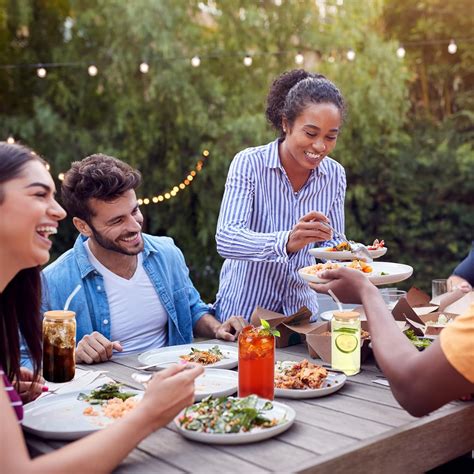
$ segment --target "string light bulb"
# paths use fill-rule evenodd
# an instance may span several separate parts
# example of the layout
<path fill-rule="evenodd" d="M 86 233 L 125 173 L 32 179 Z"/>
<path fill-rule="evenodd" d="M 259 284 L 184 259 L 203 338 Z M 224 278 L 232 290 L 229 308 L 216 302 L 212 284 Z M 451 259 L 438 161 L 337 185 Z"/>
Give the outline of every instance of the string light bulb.
<path fill-rule="evenodd" d="M 143 204 L 148 205 L 150 202 L 149 198 L 144 198 L 143 200 Z"/>
<path fill-rule="evenodd" d="M 201 62 L 201 60 L 199 56 L 194 56 L 191 60 L 191 65 L 194 67 L 199 67 Z"/>
<path fill-rule="evenodd" d="M 88 74 L 93 77 L 97 75 L 98 73 L 98 68 L 94 65 L 90 65 L 88 68 Z"/>
<path fill-rule="evenodd" d="M 334 55 L 333 57 L 332 55 L 328 57 L 327 61 L 330 63 L 334 63 L 335 61 Z"/>
<path fill-rule="evenodd" d="M 250 67 L 252 64 L 253 60 L 251 56 L 250 55 L 246 55 L 243 60 L 243 64 L 247 67 Z"/>
<path fill-rule="evenodd" d="M 294 59 L 296 64 L 301 65 L 304 63 L 304 57 L 302 53 L 297 53 Z"/>
<path fill-rule="evenodd" d="M 143 62 L 139 65 L 139 69 L 141 73 L 146 74 L 149 72 L 149 67 L 148 63 L 144 62 Z"/>
<path fill-rule="evenodd" d="M 399 58 L 402 59 L 405 57 L 406 53 L 405 47 L 401 46 L 397 49 L 396 53 Z"/>
<path fill-rule="evenodd" d="M 457 51 L 457 45 L 454 40 L 455 39 L 451 39 L 449 44 L 448 47 L 448 52 L 451 54 L 455 54 Z"/>
<path fill-rule="evenodd" d="M 15 139 L 11 136 L 9 136 L 6 141 L 7 141 L 8 144 L 13 144 L 15 143 Z"/>
<path fill-rule="evenodd" d="M 349 61 L 353 61 L 355 59 L 356 55 L 355 51 L 353 49 L 349 49 L 346 55 L 346 56 Z"/>
<path fill-rule="evenodd" d="M 41 67 L 39 68 L 38 68 L 36 72 L 38 77 L 41 78 L 45 78 L 47 74 L 47 70 L 45 68 Z"/>
<path fill-rule="evenodd" d="M 65 174 L 63 173 L 59 173 L 58 175 L 58 179 L 61 181 L 63 181 L 65 177 Z"/>

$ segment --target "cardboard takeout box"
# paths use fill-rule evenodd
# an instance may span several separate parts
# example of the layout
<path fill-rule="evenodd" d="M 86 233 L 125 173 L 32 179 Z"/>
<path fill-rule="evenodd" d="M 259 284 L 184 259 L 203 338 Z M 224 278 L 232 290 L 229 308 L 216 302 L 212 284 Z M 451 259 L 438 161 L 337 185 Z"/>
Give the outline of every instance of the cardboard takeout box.
<path fill-rule="evenodd" d="M 307 307 L 303 307 L 295 314 L 288 316 L 259 307 L 257 307 L 251 315 L 250 322 L 255 326 L 260 326 L 260 319 L 264 319 L 274 328 L 280 331 L 280 337 L 275 337 L 275 343 L 277 348 L 282 348 L 298 344 L 304 342 L 305 335 L 313 330 L 319 323 L 311 323 L 310 320 L 312 313 Z"/>

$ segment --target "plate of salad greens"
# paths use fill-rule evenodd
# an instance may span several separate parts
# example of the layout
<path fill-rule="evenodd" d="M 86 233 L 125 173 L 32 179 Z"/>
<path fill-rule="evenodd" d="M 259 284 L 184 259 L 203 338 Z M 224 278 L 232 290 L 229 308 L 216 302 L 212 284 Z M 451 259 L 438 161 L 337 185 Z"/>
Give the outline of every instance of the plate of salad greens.
<path fill-rule="evenodd" d="M 231 369 L 237 367 L 238 363 L 238 351 L 237 347 L 220 344 L 189 344 L 158 348 L 143 353 L 138 356 L 138 360 L 145 366 L 155 365 L 155 367 L 150 367 L 151 370 L 164 368 L 172 364 L 185 360 L 189 362 L 198 363 L 207 368 Z"/>
<path fill-rule="evenodd" d="M 296 414 L 292 408 L 282 403 L 260 398 L 254 395 L 243 398 L 225 397 L 216 398 L 208 397 L 182 411 L 174 420 L 180 434 L 191 440 L 211 444 L 242 444 L 255 442 L 276 436 L 287 430 L 295 422 Z"/>
<path fill-rule="evenodd" d="M 58 395 L 52 394 L 46 397 L 25 405 L 24 418 L 21 426 L 26 431 L 46 439 L 65 440 L 73 440 L 78 439 L 104 428 L 120 417 L 115 415 L 117 409 L 110 404 L 113 398 L 115 404 L 127 403 L 127 410 L 122 409 L 123 412 L 131 410 L 141 399 L 144 393 L 134 389 L 130 389 L 116 383 L 109 383 L 95 389 L 86 391 L 76 391 Z"/>

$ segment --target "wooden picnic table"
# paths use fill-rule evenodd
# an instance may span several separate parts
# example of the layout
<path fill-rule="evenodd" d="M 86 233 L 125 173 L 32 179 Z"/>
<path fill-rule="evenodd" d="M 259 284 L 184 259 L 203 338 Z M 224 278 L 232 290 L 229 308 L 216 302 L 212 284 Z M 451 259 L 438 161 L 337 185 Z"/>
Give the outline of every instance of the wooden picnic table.
<path fill-rule="evenodd" d="M 300 400 L 277 399 L 295 409 L 297 416 L 294 425 L 278 437 L 252 444 L 236 445 L 211 445 L 188 441 L 179 434 L 172 423 L 149 436 L 128 456 L 114 472 L 121 473 L 172 473 L 193 472 L 220 473 L 301 472 L 335 473 L 400 472 L 423 472 L 464 454 L 474 449 L 474 403 L 457 401 L 448 404 L 428 416 L 416 419 L 400 407 L 388 388 L 372 382 L 381 374 L 372 359 L 363 364 L 361 373 L 349 378 L 344 387 L 336 393 L 326 397 Z M 120 357 L 105 363 L 81 367 L 86 369 L 107 370 L 110 377 L 131 387 L 143 388 L 129 377 L 141 364 L 136 355 Z M 28 448 L 33 456 L 49 452 L 66 443 L 47 440 L 26 434 Z M 276 360 L 299 360 L 309 357 L 304 344 L 276 350 Z M 207 342 L 233 345 L 222 341 L 212 340 Z"/>

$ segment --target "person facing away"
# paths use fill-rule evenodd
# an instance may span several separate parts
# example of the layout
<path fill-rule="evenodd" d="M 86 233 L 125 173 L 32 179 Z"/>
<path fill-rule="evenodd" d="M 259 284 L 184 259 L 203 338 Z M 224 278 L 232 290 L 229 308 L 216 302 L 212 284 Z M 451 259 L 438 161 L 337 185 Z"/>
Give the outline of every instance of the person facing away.
<path fill-rule="evenodd" d="M 130 354 L 164 346 L 191 343 L 193 335 L 233 340 L 244 325 L 242 318 L 235 317 L 222 324 L 212 316 L 191 281 L 183 255 L 171 238 L 153 236 L 142 233 L 143 216 L 140 211 L 135 192 L 141 181 L 140 173 L 121 160 L 101 154 L 95 154 L 73 164 L 65 176 L 61 189 L 62 200 L 80 234 L 73 247 L 42 271 L 44 285 L 42 311 L 63 308 L 68 296 L 79 283 L 82 287 L 72 301 L 70 309 L 76 312 L 77 326 L 77 362 L 92 363 L 108 360 L 114 354 Z"/>
<path fill-rule="evenodd" d="M 65 217 L 65 212 L 55 199 L 55 185 L 43 159 L 26 147 L 0 142 L 0 237 L 2 244 L 0 248 L 0 408 L 1 418 L 0 441 L 0 472 L 11 473 L 56 472 L 81 473 L 85 472 L 104 473 L 111 472 L 141 440 L 158 428 L 166 425 L 185 407 L 194 402 L 194 379 L 203 372 L 203 367 L 195 366 L 188 370 L 176 364 L 153 377 L 141 402 L 124 418 L 116 421 L 111 426 L 49 454 L 30 459 L 20 425 L 23 415 L 23 407 L 17 388 L 21 391 L 29 384 L 28 392 L 34 392 L 43 385 L 39 374 L 42 355 L 41 343 L 40 290 L 40 266 L 48 262 L 51 245 L 50 237 L 57 232 L 58 222 Z M 33 363 L 33 371 L 26 371 L 20 365 L 20 334 L 27 347 Z"/>
<path fill-rule="evenodd" d="M 331 226 L 339 232 L 344 232 L 344 205 L 346 182 L 344 167 L 328 156 L 334 150 L 345 113 L 344 100 L 338 88 L 322 75 L 310 73 L 300 69 L 284 73 L 274 81 L 268 94 L 266 116 L 280 135 L 277 139 L 265 145 L 246 149 L 237 154 L 230 165 L 217 226 L 216 239 L 218 253 L 226 259 L 221 269 L 220 284 L 214 307 L 217 317 L 223 321 L 238 313 L 248 320 L 256 306 L 290 315 L 305 305 L 315 314 L 318 310 L 317 296 L 298 275 L 299 268 L 314 264 L 314 258 L 307 253 L 311 247 L 335 245 L 339 240 L 332 240 Z"/>
<path fill-rule="evenodd" d="M 448 283 L 451 288 L 457 287 L 465 291 L 471 291 L 474 285 L 474 241 L 470 252 L 463 261 L 458 264 L 454 270 L 452 275 L 448 278 Z"/>
<path fill-rule="evenodd" d="M 323 284 L 310 283 L 310 286 L 318 292 L 327 294 L 330 289 L 343 303 L 362 303 L 368 321 L 372 346 L 378 365 L 387 378 L 394 396 L 402 407 L 415 416 L 423 416 L 451 401 L 468 397 L 474 393 L 474 303 L 465 314 L 458 316 L 442 330 L 439 337 L 426 349 L 420 352 L 400 330 L 378 290 L 361 271 L 346 268 L 320 272 L 320 277 L 330 281 Z"/>

